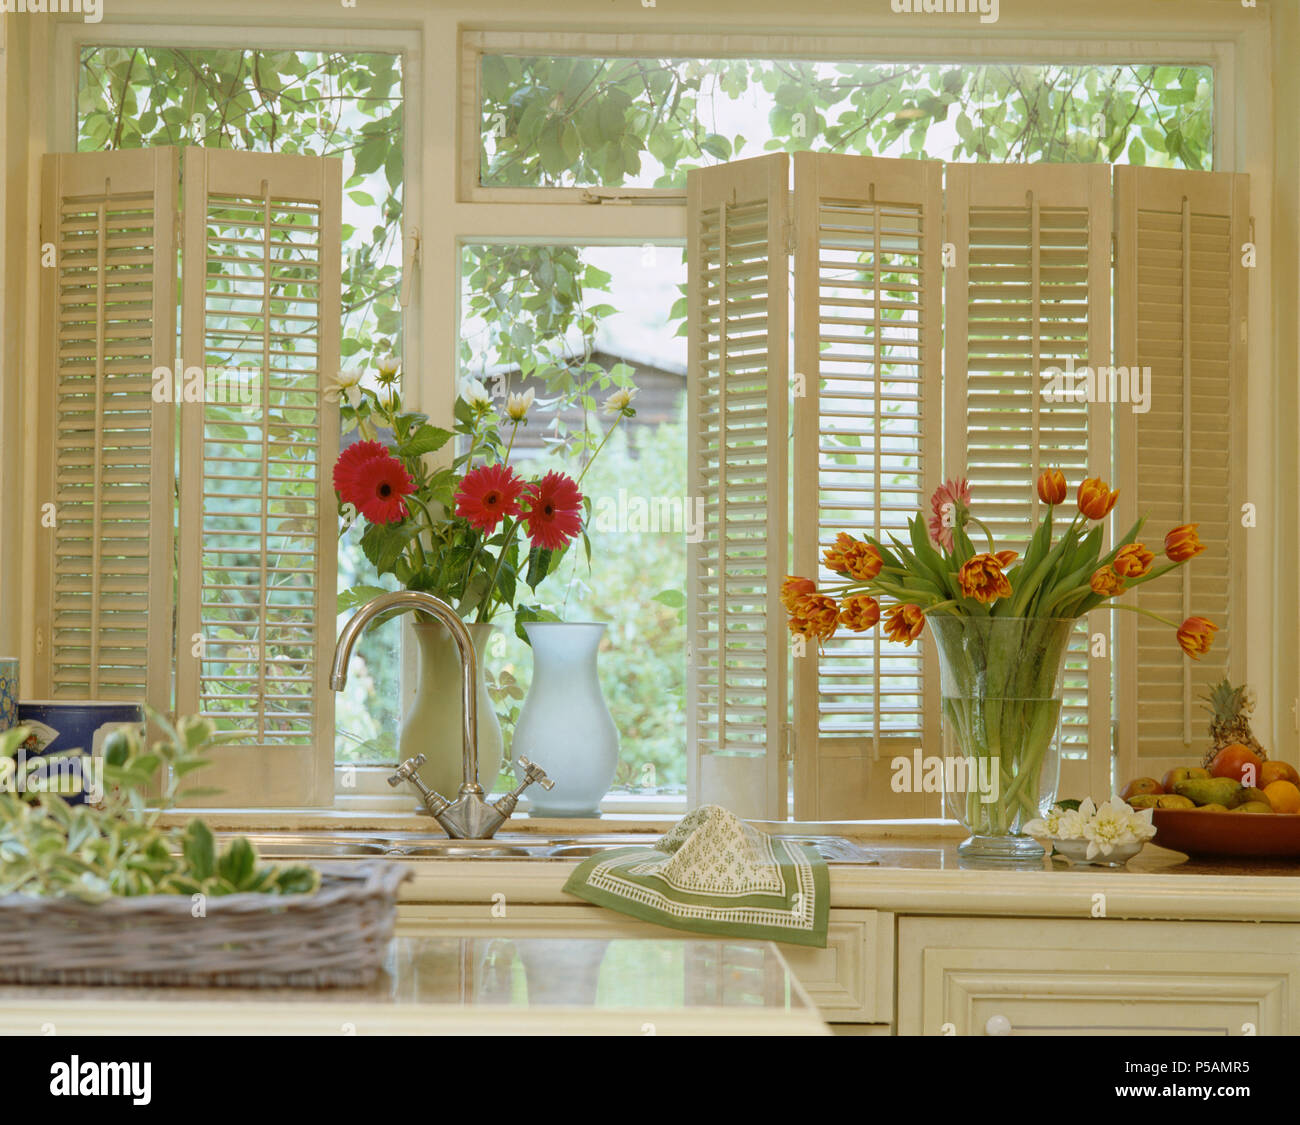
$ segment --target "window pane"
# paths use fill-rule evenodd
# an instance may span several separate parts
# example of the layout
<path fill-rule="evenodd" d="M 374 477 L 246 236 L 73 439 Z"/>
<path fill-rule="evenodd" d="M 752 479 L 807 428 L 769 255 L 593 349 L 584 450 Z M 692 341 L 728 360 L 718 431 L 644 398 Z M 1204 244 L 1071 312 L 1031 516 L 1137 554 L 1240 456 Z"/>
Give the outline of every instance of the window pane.
<path fill-rule="evenodd" d="M 1212 166 L 1213 69 L 1207 66 L 897 63 L 783 60 L 615 58 L 489 54 L 482 56 L 480 182 L 487 187 L 619 186 L 683 190 L 687 169 L 778 150 L 810 150 L 966 161 L 1017 162 L 1105 162 L 1208 169 Z"/>
<path fill-rule="evenodd" d="M 84 151 L 175 145 L 197 145 L 255 151 L 337 156 L 343 160 L 343 277 L 341 349 L 344 364 L 372 372 L 380 356 L 401 350 L 401 227 L 404 163 L 401 56 L 393 53 L 238 49 L 208 50 L 98 45 L 82 49 L 78 101 L 78 149 Z M 393 622 L 367 632 L 358 647 L 346 692 L 338 698 L 336 753 L 341 760 L 393 762 L 397 722 L 400 624 Z M 339 580 L 341 590 L 358 581 L 375 582 L 353 535 L 340 541 Z"/>
<path fill-rule="evenodd" d="M 542 603 L 566 620 L 609 623 L 598 660 L 601 682 L 623 744 L 616 786 L 638 792 L 684 792 L 686 775 L 684 592 L 687 536 L 697 517 L 686 497 L 685 342 L 672 315 L 686 277 L 682 251 L 676 247 L 466 246 L 463 257 L 461 372 L 481 379 L 499 404 L 507 393 L 533 388 L 538 400 L 513 446 L 511 460 L 527 472 L 559 468 L 576 475 L 610 425 L 600 405 L 619 381 L 637 385 L 636 417 L 621 424 L 582 478 L 581 490 L 592 501 L 590 568 L 580 545 L 537 592 Z M 509 752 L 513 725 L 531 676 L 532 656 L 506 617 L 486 661 Z"/>

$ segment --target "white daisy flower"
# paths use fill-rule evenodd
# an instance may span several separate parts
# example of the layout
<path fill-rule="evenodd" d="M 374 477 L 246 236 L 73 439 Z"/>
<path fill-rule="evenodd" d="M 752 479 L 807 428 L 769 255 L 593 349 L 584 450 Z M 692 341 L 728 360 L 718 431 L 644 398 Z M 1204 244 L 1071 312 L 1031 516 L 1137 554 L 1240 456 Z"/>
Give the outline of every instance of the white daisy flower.
<path fill-rule="evenodd" d="M 604 404 L 604 409 L 607 414 L 614 415 L 624 414 L 629 411 L 631 403 L 638 393 L 637 387 L 619 388 L 607 397 Z"/>
<path fill-rule="evenodd" d="M 350 402 L 352 392 L 360 383 L 364 373 L 360 369 L 352 368 L 340 372 L 337 376 L 329 380 L 323 393 L 326 400 L 332 402 Z"/>
<path fill-rule="evenodd" d="M 510 393 L 507 398 L 506 413 L 509 419 L 518 423 L 525 422 L 528 413 L 534 401 L 535 391 L 532 387 L 521 393 Z"/>
<path fill-rule="evenodd" d="M 460 397 L 472 406 L 479 408 L 488 408 L 491 403 L 491 397 L 487 389 L 481 381 L 467 376 L 461 383 Z"/>

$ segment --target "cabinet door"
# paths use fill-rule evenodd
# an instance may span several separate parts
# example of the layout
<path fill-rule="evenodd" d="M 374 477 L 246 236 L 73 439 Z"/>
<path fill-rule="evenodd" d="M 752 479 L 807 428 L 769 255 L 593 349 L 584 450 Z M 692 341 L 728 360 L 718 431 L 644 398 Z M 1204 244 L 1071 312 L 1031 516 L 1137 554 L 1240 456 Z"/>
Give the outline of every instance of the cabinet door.
<path fill-rule="evenodd" d="M 901 1034 L 1153 1034 L 1296 1034 L 1295 993 L 1300 981 L 1300 925 L 1104 920 L 905 918 L 899 924 L 899 1030 Z"/>
<path fill-rule="evenodd" d="M 874 911 L 832 909 L 829 913 L 827 949 L 780 944 L 777 948 L 826 1022 L 887 1023 L 893 1019 L 893 945 L 892 916 Z M 399 904 L 397 931 L 398 935 L 438 935 L 454 927 L 459 933 L 480 932 L 487 937 L 508 928 L 515 936 L 559 936 L 581 938 L 690 936 L 590 905 L 513 905 L 503 902 L 494 908 L 490 905 L 450 905 Z"/>

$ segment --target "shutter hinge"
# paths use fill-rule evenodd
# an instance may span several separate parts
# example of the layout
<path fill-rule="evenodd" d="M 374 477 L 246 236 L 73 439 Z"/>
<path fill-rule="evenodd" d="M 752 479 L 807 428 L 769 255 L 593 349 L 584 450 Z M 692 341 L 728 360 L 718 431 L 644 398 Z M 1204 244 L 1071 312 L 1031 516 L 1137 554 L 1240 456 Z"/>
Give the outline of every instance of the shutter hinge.
<path fill-rule="evenodd" d="M 177 249 L 183 251 L 184 226 L 183 219 L 183 212 L 179 209 L 175 212 L 174 219 L 174 242 Z"/>
<path fill-rule="evenodd" d="M 1117 268 L 1118 264 L 1118 237 L 1116 232 L 1112 230 L 1111 239 L 1112 258 L 1111 263 L 1112 270 Z"/>
<path fill-rule="evenodd" d="M 785 740 L 784 738 L 784 759 L 787 763 L 793 761 L 795 756 L 795 731 L 793 723 L 787 722 L 784 725 Z"/>
<path fill-rule="evenodd" d="M 793 256 L 795 252 L 796 242 L 796 236 L 794 220 L 791 218 L 786 218 L 784 225 L 784 232 L 785 254 L 788 256 Z"/>

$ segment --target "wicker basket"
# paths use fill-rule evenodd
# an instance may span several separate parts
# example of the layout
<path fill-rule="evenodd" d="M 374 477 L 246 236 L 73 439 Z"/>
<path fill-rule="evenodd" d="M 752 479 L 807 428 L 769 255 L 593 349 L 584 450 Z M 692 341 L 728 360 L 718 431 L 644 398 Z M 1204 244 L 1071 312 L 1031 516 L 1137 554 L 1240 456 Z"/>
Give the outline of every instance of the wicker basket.
<path fill-rule="evenodd" d="M 190 895 L 156 895 L 116 898 L 94 905 L 67 898 L 49 899 L 16 894 L 0 897 L 0 983 L 50 985 L 331 988 L 365 986 L 375 978 L 395 928 L 397 888 L 411 874 L 402 864 L 372 861 L 343 864 L 320 864 L 321 884 L 316 893 L 283 896 L 245 892 L 205 899 L 203 917 L 194 917 Z"/>

